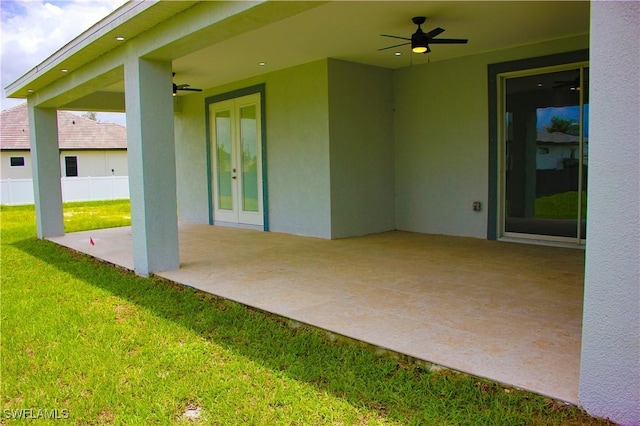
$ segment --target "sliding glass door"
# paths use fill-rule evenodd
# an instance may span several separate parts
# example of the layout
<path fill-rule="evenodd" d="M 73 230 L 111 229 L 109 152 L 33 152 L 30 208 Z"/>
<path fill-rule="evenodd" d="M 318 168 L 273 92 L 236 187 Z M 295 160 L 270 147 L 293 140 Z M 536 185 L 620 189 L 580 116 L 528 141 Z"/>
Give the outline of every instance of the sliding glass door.
<path fill-rule="evenodd" d="M 501 218 L 502 236 L 584 243 L 586 234 L 586 211 L 588 156 L 588 67 L 584 64 L 505 74 L 501 75 L 501 116 L 503 121 L 501 135 Z"/>

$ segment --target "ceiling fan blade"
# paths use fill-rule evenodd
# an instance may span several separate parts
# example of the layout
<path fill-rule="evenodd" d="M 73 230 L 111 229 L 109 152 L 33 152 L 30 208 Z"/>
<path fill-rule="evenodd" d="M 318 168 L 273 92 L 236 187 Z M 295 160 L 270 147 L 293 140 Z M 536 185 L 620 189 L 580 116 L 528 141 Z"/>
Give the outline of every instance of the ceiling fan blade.
<path fill-rule="evenodd" d="M 554 85 L 561 86 L 573 86 L 571 85 L 579 86 L 580 82 L 580 78 L 579 76 L 572 80 L 564 80 L 554 81 Z"/>
<path fill-rule="evenodd" d="M 410 42 L 406 42 L 408 43 L 404 43 L 396 45 L 383 48 L 378 49 L 378 51 L 390 49 L 398 47 L 403 46 L 410 44 Z"/>
<path fill-rule="evenodd" d="M 431 44 L 466 44 L 468 41 L 468 39 L 432 39 L 428 41 Z"/>
<path fill-rule="evenodd" d="M 384 34 L 380 34 L 380 36 L 388 37 L 393 38 L 401 39 L 406 40 L 411 40 L 411 38 L 404 37 L 391 35 Z"/>
<path fill-rule="evenodd" d="M 179 90 L 181 90 L 185 88 L 191 86 L 188 84 L 180 84 L 175 87 Z"/>
<path fill-rule="evenodd" d="M 438 28 L 440 27 L 436 28 L 427 33 L 426 34 L 427 37 L 431 39 L 431 38 L 435 37 L 445 31 L 443 28 Z"/>
<path fill-rule="evenodd" d="M 179 88 L 176 90 L 187 91 L 192 91 L 201 92 L 202 90 L 203 89 L 193 88 L 189 88 L 183 87 L 185 88 Z"/>

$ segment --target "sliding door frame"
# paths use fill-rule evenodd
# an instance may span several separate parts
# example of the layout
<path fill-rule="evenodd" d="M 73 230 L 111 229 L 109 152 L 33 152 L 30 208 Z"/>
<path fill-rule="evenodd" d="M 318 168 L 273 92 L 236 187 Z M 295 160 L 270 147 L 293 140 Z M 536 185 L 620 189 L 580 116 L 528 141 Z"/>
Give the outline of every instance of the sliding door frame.
<path fill-rule="evenodd" d="M 585 50 L 571 52 L 488 65 L 489 156 L 489 177 L 487 235 L 488 240 L 496 240 L 503 237 L 504 221 L 504 200 L 503 157 L 504 147 L 501 143 L 504 139 L 504 119 L 500 113 L 503 109 L 505 95 L 502 86 L 505 75 L 516 76 L 520 73 L 524 75 L 534 75 L 537 71 L 556 68 L 564 69 L 568 66 L 577 68 L 588 66 L 589 52 L 586 48 Z M 540 240 L 542 236 L 536 235 L 527 236 L 523 234 L 518 234 L 518 238 L 528 238 Z M 560 241 L 567 242 L 567 238 L 559 237 Z"/>

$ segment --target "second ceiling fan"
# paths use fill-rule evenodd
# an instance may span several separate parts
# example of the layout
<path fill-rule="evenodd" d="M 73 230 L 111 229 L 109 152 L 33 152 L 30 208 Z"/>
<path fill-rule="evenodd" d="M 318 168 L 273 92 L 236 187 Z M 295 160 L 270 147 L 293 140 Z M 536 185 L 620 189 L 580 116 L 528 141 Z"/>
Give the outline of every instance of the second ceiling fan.
<path fill-rule="evenodd" d="M 173 96 L 176 96 L 178 91 L 191 91 L 200 92 L 203 90 L 201 89 L 189 87 L 191 86 L 188 84 L 179 84 L 173 83 Z M 175 77 L 176 72 L 173 72 L 171 76 Z"/>
<path fill-rule="evenodd" d="M 418 26 L 417 30 L 410 38 L 385 34 L 381 34 L 381 36 L 406 40 L 409 40 L 407 42 L 379 49 L 377 50 L 386 50 L 410 44 L 413 52 L 416 53 L 427 53 L 431 52 L 429 45 L 432 44 L 466 44 L 468 39 L 439 39 L 434 38 L 446 30 L 438 27 L 426 33 L 422 30 L 421 25 L 426 21 L 426 17 L 419 16 L 412 18 L 412 22 Z"/>

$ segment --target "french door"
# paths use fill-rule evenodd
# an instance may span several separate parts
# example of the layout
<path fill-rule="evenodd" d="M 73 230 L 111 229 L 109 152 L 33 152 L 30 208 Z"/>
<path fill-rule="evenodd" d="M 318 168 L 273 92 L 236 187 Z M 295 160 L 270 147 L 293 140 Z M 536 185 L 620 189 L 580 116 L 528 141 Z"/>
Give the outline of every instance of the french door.
<path fill-rule="evenodd" d="M 262 148 L 261 127 L 260 93 L 249 95 L 216 103 L 210 104 L 209 108 L 212 164 L 212 197 L 214 224 L 263 226 Z"/>
<path fill-rule="evenodd" d="M 501 74 L 501 86 L 502 110 L 499 116 L 502 120 L 501 131 L 501 192 L 500 203 L 502 236 L 576 243 L 583 244 L 586 240 L 586 210 L 588 159 L 588 111 L 589 93 L 587 64 L 574 64 L 565 66 Z"/>

